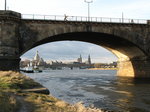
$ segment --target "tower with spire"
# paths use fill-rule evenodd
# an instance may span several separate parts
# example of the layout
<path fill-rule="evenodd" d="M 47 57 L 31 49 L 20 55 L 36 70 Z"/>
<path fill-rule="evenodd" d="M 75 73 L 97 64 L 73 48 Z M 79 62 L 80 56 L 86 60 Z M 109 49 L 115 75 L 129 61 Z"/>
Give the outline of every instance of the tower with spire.
<path fill-rule="evenodd" d="M 91 58 L 89 53 L 88 60 L 88 64 L 92 65 L 91 64 Z"/>
<path fill-rule="evenodd" d="M 82 57 L 80 53 L 80 56 L 77 60 L 77 62 L 82 63 Z"/>

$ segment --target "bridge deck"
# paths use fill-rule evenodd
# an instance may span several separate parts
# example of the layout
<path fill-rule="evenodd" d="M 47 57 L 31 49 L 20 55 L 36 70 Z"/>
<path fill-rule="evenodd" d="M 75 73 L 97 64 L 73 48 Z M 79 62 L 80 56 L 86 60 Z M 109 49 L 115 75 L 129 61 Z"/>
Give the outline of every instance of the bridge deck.
<path fill-rule="evenodd" d="M 90 17 L 90 18 L 83 16 L 67 16 L 63 15 L 65 16 L 61 15 L 44 15 L 28 14 L 22 14 L 22 19 L 35 20 L 45 20 L 60 21 L 69 21 L 78 22 L 76 21 L 83 22 L 94 22 L 98 23 L 96 22 L 111 23 L 128 23 L 143 24 L 147 24 L 147 20 L 143 19 L 136 19 L 120 18 L 116 18 L 100 17 Z"/>

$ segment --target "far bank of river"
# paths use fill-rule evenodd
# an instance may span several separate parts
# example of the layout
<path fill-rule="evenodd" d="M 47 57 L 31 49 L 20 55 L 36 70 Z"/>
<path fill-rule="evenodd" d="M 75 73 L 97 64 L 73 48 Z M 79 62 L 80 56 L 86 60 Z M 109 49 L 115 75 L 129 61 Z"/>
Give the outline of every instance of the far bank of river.
<path fill-rule="evenodd" d="M 89 68 L 89 70 L 118 70 L 118 68 Z"/>

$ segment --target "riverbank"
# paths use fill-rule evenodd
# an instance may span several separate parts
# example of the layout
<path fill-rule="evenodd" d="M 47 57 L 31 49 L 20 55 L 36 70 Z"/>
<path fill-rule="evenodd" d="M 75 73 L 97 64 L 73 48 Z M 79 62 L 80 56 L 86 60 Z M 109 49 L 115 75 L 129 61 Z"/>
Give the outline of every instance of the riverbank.
<path fill-rule="evenodd" d="M 9 72 L 0 72 L 0 112 L 104 112 L 103 110 L 97 109 L 93 107 L 89 108 L 88 106 L 87 108 L 82 105 L 82 103 L 79 103 L 72 105 L 69 104 L 50 95 L 48 89 L 47 89 L 40 84 L 34 81 L 30 78 L 24 75 L 17 72 L 7 71 Z"/>
<path fill-rule="evenodd" d="M 118 68 L 89 68 L 89 70 L 118 70 Z"/>

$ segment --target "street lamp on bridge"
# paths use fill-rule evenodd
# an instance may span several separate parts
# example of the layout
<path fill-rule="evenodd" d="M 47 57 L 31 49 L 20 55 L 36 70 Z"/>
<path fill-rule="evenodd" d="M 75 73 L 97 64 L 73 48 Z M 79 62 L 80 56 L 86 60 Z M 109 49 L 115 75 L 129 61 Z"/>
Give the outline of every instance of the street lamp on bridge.
<path fill-rule="evenodd" d="M 7 1 L 5 0 L 5 10 L 6 12 L 7 2 Z"/>
<path fill-rule="evenodd" d="M 88 5 L 88 21 L 90 21 L 90 3 L 94 2 L 93 1 L 93 0 L 88 1 L 86 0 L 83 1 L 86 2 Z"/>

